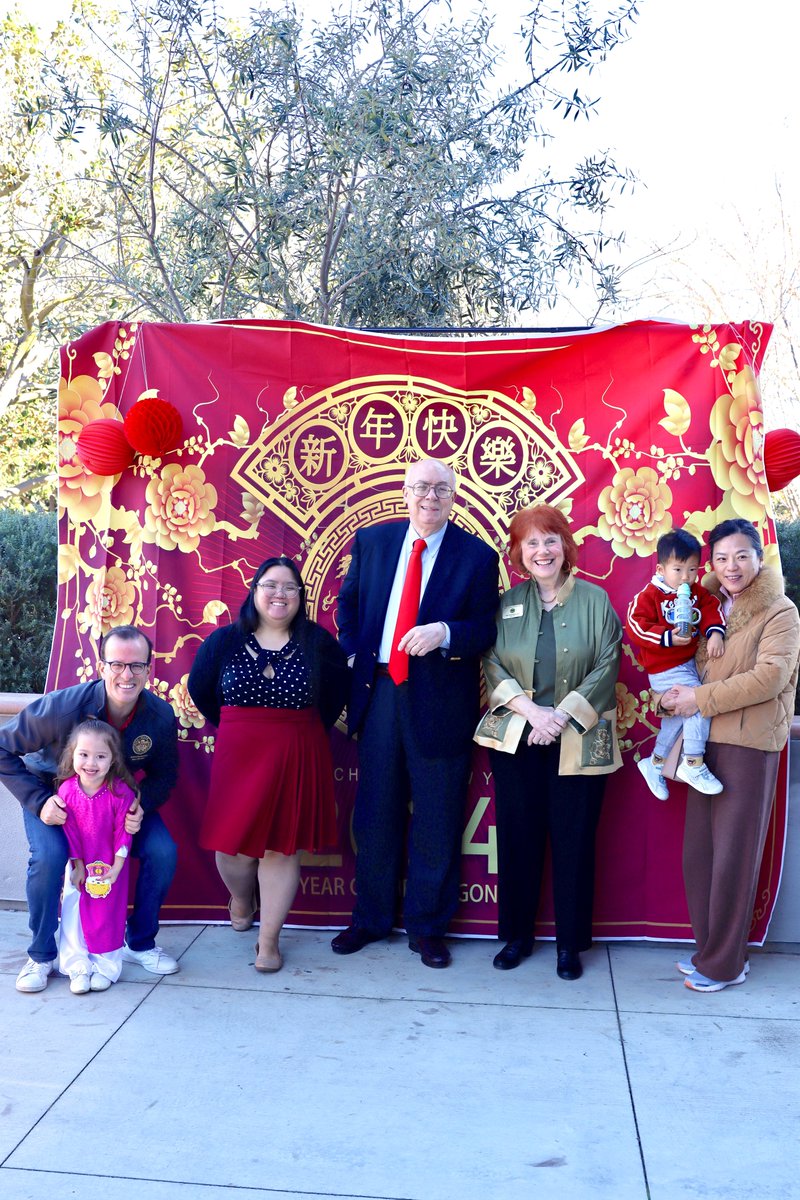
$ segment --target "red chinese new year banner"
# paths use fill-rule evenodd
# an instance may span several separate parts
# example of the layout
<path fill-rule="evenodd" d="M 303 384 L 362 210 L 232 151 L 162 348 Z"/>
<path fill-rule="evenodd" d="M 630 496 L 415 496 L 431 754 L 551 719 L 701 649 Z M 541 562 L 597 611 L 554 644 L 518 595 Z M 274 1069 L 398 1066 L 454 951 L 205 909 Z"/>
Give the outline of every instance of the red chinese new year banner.
<path fill-rule="evenodd" d="M 771 327 L 757 323 L 695 327 L 641 321 L 595 332 L 446 339 L 384 336 L 289 322 L 240 321 L 203 325 L 105 324 L 63 348 L 59 406 L 60 497 L 59 614 L 48 686 L 63 687 L 94 676 L 100 635 L 114 625 L 135 622 L 156 644 L 150 687 L 174 708 L 180 728 L 180 780 L 162 814 L 179 844 L 179 871 L 162 915 L 167 920 L 224 920 L 227 900 L 211 855 L 196 846 L 215 734 L 192 705 L 185 686 L 195 651 L 214 627 L 235 618 L 255 569 L 265 557 L 282 553 L 295 559 L 307 585 L 310 616 L 335 632 L 337 596 L 356 529 L 406 515 L 400 489 L 406 465 L 421 457 L 441 458 L 460 477 L 453 519 L 504 552 L 510 516 L 533 501 L 556 504 L 569 516 L 580 550 L 578 573 L 606 588 L 619 615 L 655 570 L 655 540 L 670 525 L 689 527 L 701 540 L 717 522 L 736 515 L 753 520 L 765 539 L 767 561 L 778 562 L 763 464 L 763 428 L 758 376 Z M 680 864 L 685 787 L 673 782 L 667 804 L 651 797 L 634 762 L 651 751 L 657 726 L 644 675 L 626 644 L 618 689 L 618 729 L 625 767 L 609 778 L 599 835 L 595 934 L 600 937 L 690 938 Z M 340 844 L 327 855 L 307 858 L 290 922 L 314 926 L 347 925 L 352 906 L 354 853 L 349 826 L 358 775 L 356 746 L 337 728 L 333 734 Z M 462 900 L 452 931 L 494 935 L 497 868 L 491 778 L 485 753 L 477 749 L 464 818 Z M 177 407 L 183 426 L 166 454 L 140 455 L 116 476 L 93 474 L 75 454 L 83 427 L 103 417 L 120 423 L 141 398 L 157 396 Z M 763 942 L 779 882 L 786 817 L 786 782 L 783 770 L 762 868 L 752 939 Z M 553 923 L 546 879 L 538 935 L 553 936 Z M 516 583 L 504 558 L 503 583 Z"/>

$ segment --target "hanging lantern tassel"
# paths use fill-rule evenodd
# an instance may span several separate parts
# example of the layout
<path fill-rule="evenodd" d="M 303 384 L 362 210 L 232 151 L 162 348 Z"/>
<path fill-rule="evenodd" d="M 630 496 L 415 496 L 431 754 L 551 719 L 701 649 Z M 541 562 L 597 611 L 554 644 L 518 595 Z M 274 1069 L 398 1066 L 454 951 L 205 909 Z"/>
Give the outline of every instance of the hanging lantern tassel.
<path fill-rule="evenodd" d="M 125 433 L 132 447 L 141 454 L 153 457 L 160 457 L 177 447 L 182 435 L 182 418 L 176 407 L 168 401 L 152 396 L 144 395 L 138 399 L 125 418 L 124 425 Z"/>
<path fill-rule="evenodd" d="M 108 476 L 119 474 L 132 464 L 136 452 L 126 438 L 123 422 L 112 418 L 103 418 L 88 423 L 79 434 L 76 447 L 77 456 L 88 471 L 95 475 Z"/>
<path fill-rule="evenodd" d="M 800 474 L 800 433 L 790 429 L 782 428 L 767 432 L 765 439 L 764 452 L 765 471 L 770 492 L 782 491 L 790 482 Z"/>

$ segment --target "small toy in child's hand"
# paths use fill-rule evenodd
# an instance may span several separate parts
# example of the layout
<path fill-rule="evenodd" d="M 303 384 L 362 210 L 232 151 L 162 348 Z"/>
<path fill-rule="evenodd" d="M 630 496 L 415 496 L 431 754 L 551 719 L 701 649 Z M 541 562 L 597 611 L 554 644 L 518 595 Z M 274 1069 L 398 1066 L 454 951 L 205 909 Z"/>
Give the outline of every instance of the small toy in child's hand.
<path fill-rule="evenodd" d="M 107 877 L 112 868 L 110 864 L 98 860 L 86 865 L 85 891 L 94 898 L 104 898 L 110 893 L 112 886 L 112 881 Z"/>

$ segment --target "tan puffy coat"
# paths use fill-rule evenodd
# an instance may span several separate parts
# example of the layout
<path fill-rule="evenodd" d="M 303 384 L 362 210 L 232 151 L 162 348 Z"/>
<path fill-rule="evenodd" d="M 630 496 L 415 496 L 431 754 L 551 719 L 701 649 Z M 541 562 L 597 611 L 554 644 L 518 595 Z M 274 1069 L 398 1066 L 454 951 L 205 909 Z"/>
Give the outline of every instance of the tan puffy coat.
<path fill-rule="evenodd" d="M 706 643 L 702 640 L 695 660 L 703 684 L 694 692 L 701 715 L 712 718 L 709 742 L 739 745 L 767 751 L 780 751 L 787 742 L 793 713 L 798 673 L 798 653 L 800 649 L 800 617 L 796 606 L 785 596 L 782 577 L 770 568 L 764 567 L 751 585 L 737 597 L 728 616 L 724 655 L 717 659 L 708 659 Z M 703 583 L 715 596 L 720 594 L 720 582 L 713 575 Z"/>

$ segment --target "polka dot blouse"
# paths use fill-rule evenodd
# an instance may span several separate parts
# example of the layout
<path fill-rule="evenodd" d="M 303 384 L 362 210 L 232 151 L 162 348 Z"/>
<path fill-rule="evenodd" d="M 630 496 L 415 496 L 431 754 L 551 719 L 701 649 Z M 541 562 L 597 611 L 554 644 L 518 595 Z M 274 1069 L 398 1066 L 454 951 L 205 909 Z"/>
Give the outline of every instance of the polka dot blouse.
<path fill-rule="evenodd" d="M 265 707 L 291 709 L 304 709 L 312 704 L 310 674 L 300 646 L 292 639 L 278 651 L 262 649 L 252 633 L 245 644 L 231 659 L 224 670 L 221 681 L 224 705 L 240 707 Z M 259 657 L 254 658 L 250 648 Z"/>

